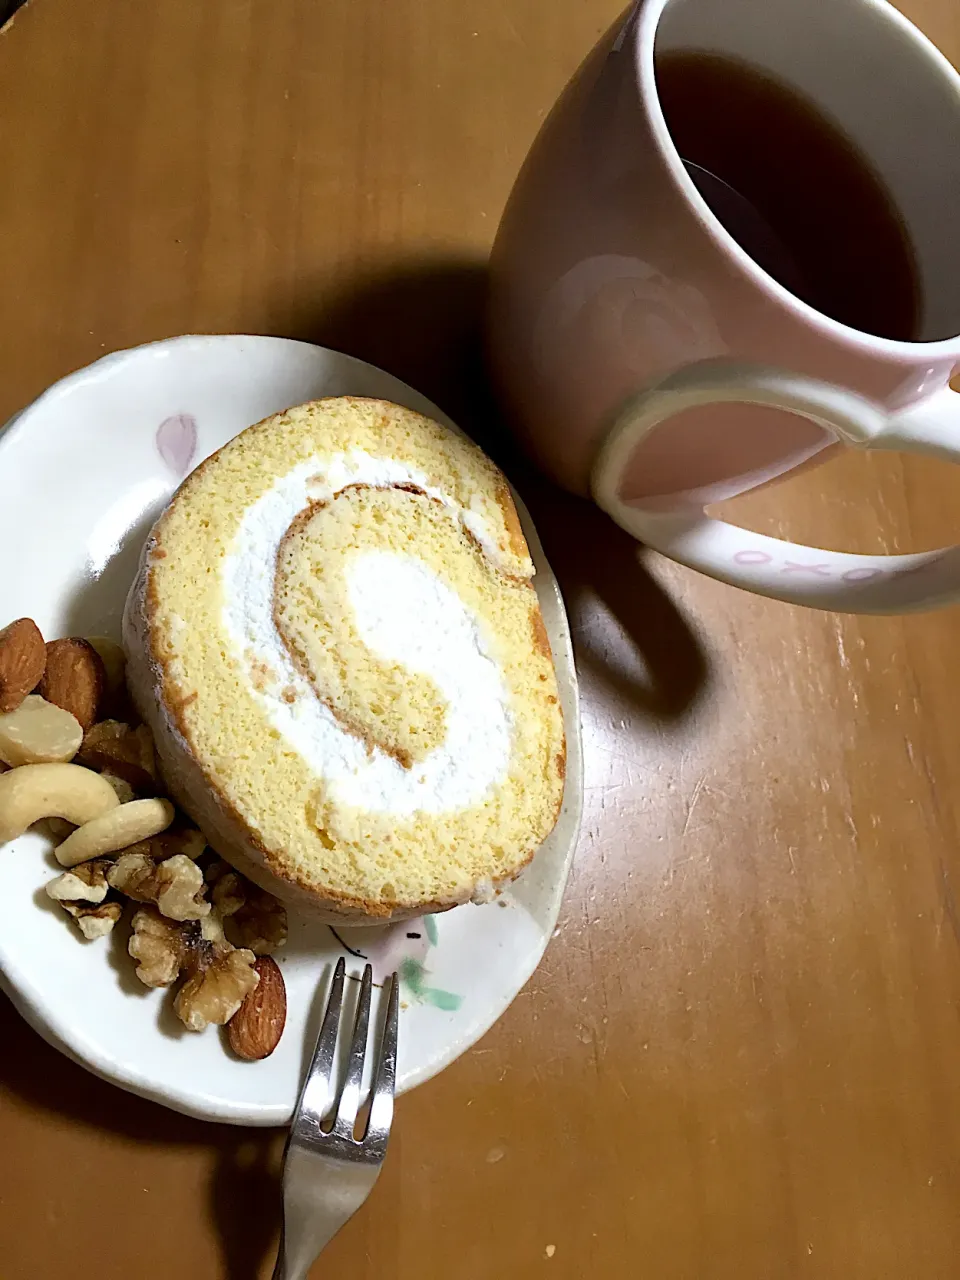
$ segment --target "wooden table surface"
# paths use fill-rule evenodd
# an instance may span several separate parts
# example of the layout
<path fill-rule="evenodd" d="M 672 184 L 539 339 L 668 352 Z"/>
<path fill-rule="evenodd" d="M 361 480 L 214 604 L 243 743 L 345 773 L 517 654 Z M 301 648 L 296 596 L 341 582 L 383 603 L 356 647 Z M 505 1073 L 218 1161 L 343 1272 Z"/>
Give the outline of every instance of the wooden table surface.
<path fill-rule="evenodd" d="M 442 1075 L 401 1101 L 388 1165 L 372 1199 L 335 1241 L 313 1273 L 362 1280 L 490 1280 L 498 1275 L 666 1280 L 774 1280 L 783 1276 L 937 1280 L 960 1275 L 960 615 L 956 610 L 899 620 L 827 616 L 753 598 L 642 553 L 586 506 L 555 493 L 513 464 L 565 589 L 576 637 L 584 703 L 587 817 L 557 936 L 536 976 L 485 1040 Z M 264 332 L 317 340 L 371 359 L 416 384 L 482 437 L 494 415 L 478 368 L 477 329 L 485 257 L 513 177 L 546 109 L 619 5 L 612 0 L 32 0 L 0 37 L 0 422 L 58 377 L 115 348 L 189 331 Z M 250 1280 L 269 1275 L 277 1229 L 279 1134 L 194 1123 L 102 1084 L 40 1042 L 0 996 L 0 1279 Z M 956 538 L 960 476 L 922 460 L 848 458 L 740 502 L 740 517 L 763 529 L 859 550 L 920 548 Z M 904 0 L 904 8 L 956 62 L 960 57 L 960 9 L 955 0 Z"/>

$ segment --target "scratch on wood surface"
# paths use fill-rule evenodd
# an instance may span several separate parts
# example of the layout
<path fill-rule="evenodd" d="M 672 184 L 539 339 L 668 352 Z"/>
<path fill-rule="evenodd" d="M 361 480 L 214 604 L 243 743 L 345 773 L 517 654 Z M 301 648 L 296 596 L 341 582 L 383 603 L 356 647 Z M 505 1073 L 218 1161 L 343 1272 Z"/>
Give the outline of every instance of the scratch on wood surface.
<path fill-rule="evenodd" d="M 634 755 L 622 748 L 616 747 L 612 747 L 603 743 L 592 741 L 590 745 L 591 750 L 608 755 L 615 760 L 642 767 L 642 761 Z"/>
<path fill-rule="evenodd" d="M 624 1097 L 628 1101 L 630 1100 L 630 1096 L 624 1084 L 621 1076 L 615 1068 L 611 1068 L 610 1075 Z"/>
<path fill-rule="evenodd" d="M 602 1074 L 601 1057 L 601 1052 L 595 1035 L 592 1035 L 589 1043 L 593 1064 L 593 1070 L 598 1077 Z"/>
<path fill-rule="evenodd" d="M 704 772 L 700 776 L 694 788 L 687 810 L 683 828 L 681 835 L 681 839 L 685 837 L 689 829 L 694 810 L 699 800 L 705 785 L 706 773 Z"/>
<path fill-rule="evenodd" d="M 960 945 L 960 916 L 948 869 L 941 856 L 938 860 L 941 882 L 941 892 L 943 908 L 943 917 L 938 925 L 937 936 L 939 941 L 941 935 L 943 918 L 946 918 L 950 925 L 956 942 Z"/>
<path fill-rule="evenodd" d="M 675 860 L 670 866 L 666 883 L 668 887 L 672 887 L 676 878 L 677 870 L 687 867 L 690 863 L 696 860 L 695 854 Z M 680 888 L 682 888 L 686 880 L 686 874 L 685 870 L 680 880 Z"/>
<path fill-rule="evenodd" d="M 752 989 L 754 998 L 759 1005 L 763 1005 L 763 993 L 758 979 L 758 975 L 756 971 L 752 971 L 750 976 Z"/>
<path fill-rule="evenodd" d="M 846 653 L 844 641 L 843 624 L 838 617 L 835 621 L 835 631 L 838 651 L 841 667 L 845 669 L 849 668 L 849 660 Z"/>

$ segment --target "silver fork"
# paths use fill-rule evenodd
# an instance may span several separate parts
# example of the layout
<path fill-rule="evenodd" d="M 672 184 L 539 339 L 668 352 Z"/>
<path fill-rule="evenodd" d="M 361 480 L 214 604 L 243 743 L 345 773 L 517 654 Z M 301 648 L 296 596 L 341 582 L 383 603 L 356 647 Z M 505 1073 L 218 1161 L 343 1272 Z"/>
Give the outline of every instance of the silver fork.
<path fill-rule="evenodd" d="M 303 1280 L 321 1250 L 366 1200 L 381 1170 L 393 1116 L 398 1028 L 398 978 L 395 972 L 389 981 L 388 1007 L 382 1040 L 374 1065 L 369 1116 L 362 1138 L 355 1137 L 367 1043 L 373 969 L 367 964 L 363 973 L 347 1069 L 339 1100 L 333 1094 L 346 963 L 341 958 L 337 964 L 315 1052 L 301 1091 L 286 1148 L 283 1173 L 283 1220 L 279 1253 L 272 1280 Z M 333 1127 L 326 1130 L 322 1122 L 334 1115 Z"/>

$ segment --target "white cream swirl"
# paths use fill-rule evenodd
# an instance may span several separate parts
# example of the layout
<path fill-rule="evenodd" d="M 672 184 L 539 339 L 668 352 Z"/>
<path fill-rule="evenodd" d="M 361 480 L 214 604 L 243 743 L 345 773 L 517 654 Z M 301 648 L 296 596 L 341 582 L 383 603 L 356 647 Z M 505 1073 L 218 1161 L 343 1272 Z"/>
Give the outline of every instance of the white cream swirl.
<path fill-rule="evenodd" d="M 346 563 L 348 593 L 362 640 L 379 656 L 431 677 L 448 703 L 445 742 L 409 770 L 379 748 L 372 751 L 343 727 L 296 668 L 274 623 L 273 598 L 277 551 L 292 520 L 311 503 L 328 500 L 350 485 L 390 486 L 413 485 L 442 502 L 482 546 L 495 546 L 480 515 L 463 509 L 409 466 L 357 450 L 331 457 L 314 456 L 289 471 L 245 512 L 232 549 L 222 565 L 223 619 L 233 657 L 246 672 L 254 664 L 270 672 L 270 679 L 252 690 L 271 723 L 325 783 L 331 799 L 346 806 L 404 816 L 420 810 L 435 814 L 478 804 L 507 769 L 511 746 L 509 699 L 502 673 L 489 653 L 480 621 L 421 559 L 392 552 L 366 551 Z"/>

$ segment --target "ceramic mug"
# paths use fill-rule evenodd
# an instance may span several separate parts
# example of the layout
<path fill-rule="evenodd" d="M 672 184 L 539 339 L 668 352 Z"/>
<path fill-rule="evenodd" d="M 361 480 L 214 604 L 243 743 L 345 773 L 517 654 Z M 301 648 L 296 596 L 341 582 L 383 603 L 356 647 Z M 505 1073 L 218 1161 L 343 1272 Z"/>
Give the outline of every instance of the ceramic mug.
<path fill-rule="evenodd" d="M 948 387 L 960 356 L 960 77 L 926 37 L 882 0 L 640 0 L 589 55 L 540 131 L 505 210 L 492 257 L 489 342 L 494 374 L 534 458 L 562 485 L 593 497 L 628 532 L 668 556 L 729 583 L 782 600 L 853 612 L 894 614 L 960 600 L 960 546 L 912 556 L 863 556 L 816 549 L 757 535 L 707 516 L 704 507 L 819 459 L 835 446 L 923 452 L 960 462 L 960 396 Z M 697 49 L 737 57 L 799 90 L 834 119 L 883 178 L 901 213 L 913 246 L 923 304 L 918 341 L 895 341 L 859 332 L 812 309 L 762 270 L 721 225 L 692 182 L 671 140 L 657 97 L 654 49 Z"/>

